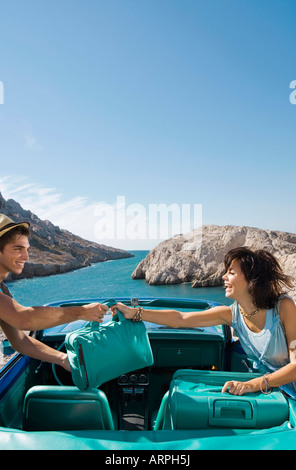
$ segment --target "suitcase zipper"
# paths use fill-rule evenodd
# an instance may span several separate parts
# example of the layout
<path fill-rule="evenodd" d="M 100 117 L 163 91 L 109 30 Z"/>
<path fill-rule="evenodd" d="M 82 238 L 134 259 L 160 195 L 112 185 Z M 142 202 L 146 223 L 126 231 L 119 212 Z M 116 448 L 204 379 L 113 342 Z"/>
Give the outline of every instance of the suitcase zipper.
<path fill-rule="evenodd" d="M 87 389 L 89 386 L 89 382 L 88 378 L 87 371 L 85 363 L 84 355 L 81 343 L 79 346 L 79 365 L 82 365 L 84 368 L 86 379 L 87 385 Z"/>

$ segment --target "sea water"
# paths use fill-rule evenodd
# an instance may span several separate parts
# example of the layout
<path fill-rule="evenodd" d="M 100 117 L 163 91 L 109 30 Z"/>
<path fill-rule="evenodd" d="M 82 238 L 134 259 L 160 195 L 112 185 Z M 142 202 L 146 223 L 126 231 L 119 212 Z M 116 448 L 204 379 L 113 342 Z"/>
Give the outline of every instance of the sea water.
<path fill-rule="evenodd" d="M 225 298 L 224 289 L 220 287 L 192 288 L 190 283 L 173 285 L 148 285 L 145 280 L 133 280 L 131 276 L 134 270 L 142 259 L 147 255 L 149 251 L 132 251 L 134 257 L 97 263 L 85 268 L 62 274 L 15 281 L 7 283 L 10 291 L 14 298 L 21 304 L 27 306 L 43 305 L 51 302 L 80 299 L 108 298 L 133 297 L 150 297 L 154 298 L 169 297 L 210 300 L 227 305 L 231 303 Z"/>

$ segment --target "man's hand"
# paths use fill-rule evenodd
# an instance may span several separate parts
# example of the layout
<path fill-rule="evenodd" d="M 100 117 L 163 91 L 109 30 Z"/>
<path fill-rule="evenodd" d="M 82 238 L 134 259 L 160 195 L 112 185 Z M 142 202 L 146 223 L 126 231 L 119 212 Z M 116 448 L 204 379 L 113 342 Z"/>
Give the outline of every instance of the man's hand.
<path fill-rule="evenodd" d="M 61 360 L 59 364 L 59 365 L 69 372 L 71 372 L 71 369 L 70 364 L 68 360 L 67 354 L 65 353 L 64 352 L 61 358 Z"/>
<path fill-rule="evenodd" d="M 105 305 L 98 303 L 92 303 L 90 304 L 84 305 L 82 308 L 82 314 L 80 318 L 87 321 L 95 321 L 101 323 L 103 322 L 104 315 L 108 312 L 109 308 L 107 305 Z"/>

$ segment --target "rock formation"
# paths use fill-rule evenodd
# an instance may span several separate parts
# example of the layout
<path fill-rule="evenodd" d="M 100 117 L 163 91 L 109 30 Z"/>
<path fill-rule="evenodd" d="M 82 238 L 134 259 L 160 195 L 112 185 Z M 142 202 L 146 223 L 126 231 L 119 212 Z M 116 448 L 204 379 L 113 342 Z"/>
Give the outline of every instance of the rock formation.
<path fill-rule="evenodd" d="M 22 274 L 19 276 L 10 275 L 8 280 L 63 273 L 76 269 L 88 266 L 93 263 L 123 258 L 132 257 L 133 255 L 125 251 L 88 241 L 56 226 L 47 220 L 43 221 L 30 211 L 22 208 L 19 203 L 11 199 L 6 201 L 0 193 L 0 213 L 3 213 L 15 221 L 28 221 L 30 224 L 31 237 L 30 238 L 30 261 L 26 263 Z"/>
<path fill-rule="evenodd" d="M 188 234 L 174 237 L 161 243 L 151 251 L 137 267 L 131 276 L 135 279 L 145 279 L 148 284 L 173 284 L 190 282 L 192 287 L 217 286 L 222 285 L 223 265 L 224 256 L 230 249 L 241 246 L 246 246 L 252 249 L 266 249 L 275 255 L 283 267 L 285 273 L 295 278 L 295 286 L 290 294 L 296 299 L 296 234 L 245 227 L 205 225 L 204 226 Z"/>

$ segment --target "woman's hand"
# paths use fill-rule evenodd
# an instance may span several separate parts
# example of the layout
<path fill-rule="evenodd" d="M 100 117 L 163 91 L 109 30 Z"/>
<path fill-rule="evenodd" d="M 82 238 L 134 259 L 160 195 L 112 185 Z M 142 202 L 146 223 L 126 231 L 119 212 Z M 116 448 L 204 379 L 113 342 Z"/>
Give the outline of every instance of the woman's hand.
<path fill-rule="evenodd" d="M 257 391 L 258 391 L 258 385 L 252 381 L 243 382 L 235 381 L 229 381 L 224 384 L 224 385 L 222 389 L 222 393 L 224 393 L 228 391 L 230 394 L 237 395 L 242 395 L 246 393 L 253 393 Z"/>
<path fill-rule="evenodd" d="M 117 309 L 123 314 L 126 319 L 133 319 L 136 313 L 136 309 L 131 307 L 129 307 L 120 302 L 117 303 L 117 304 L 111 307 L 111 309 L 113 313 L 113 315 L 116 314 L 116 309 Z"/>

